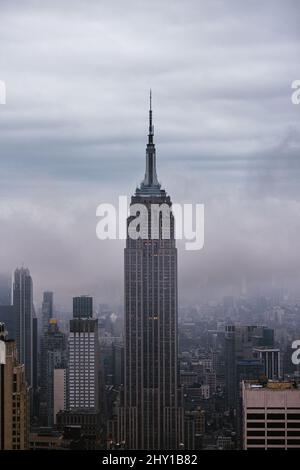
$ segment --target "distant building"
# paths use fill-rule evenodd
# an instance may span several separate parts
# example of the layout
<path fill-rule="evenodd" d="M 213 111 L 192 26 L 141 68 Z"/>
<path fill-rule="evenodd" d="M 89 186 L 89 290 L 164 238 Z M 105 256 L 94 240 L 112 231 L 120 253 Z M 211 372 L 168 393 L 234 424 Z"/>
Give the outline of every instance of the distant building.
<path fill-rule="evenodd" d="M 190 386 L 198 383 L 198 375 L 196 372 L 190 371 L 181 371 L 180 374 L 180 381 L 181 385 L 186 386 Z"/>
<path fill-rule="evenodd" d="M 31 416 L 31 423 L 35 423 L 39 416 L 39 397 L 40 399 L 39 390 L 39 348 L 38 343 L 39 339 L 38 328 L 38 319 L 36 316 L 35 311 L 33 308 L 32 331 L 32 338 L 33 342 L 32 345 L 32 377 L 33 383 L 32 381 L 31 398 L 30 408 Z"/>
<path fill-rule="evenodd" d="M 212 394 L 216 392 L 217 382 L 216 373 L 214 372 L 205 372 L 204 375 L 204 383 L 210 386 L 210 390 Z"/>
<path fill-rule="evenodd" d="M 206 400 L 208 400 L 210 397 L 210 386 L 208 385 L 201 385 L 201 390 L 202 398 Z"/>
<path fill-rule="evenodd" d="M 281 359 L 280 350 L 276 348 L 261 347 L 259 348 L 254 348 L 254 356 L 258 358 L 262 362 L 264 375 L 269 379 L 273 380 L 277 380 L 282 377 L 281 366 Z"/>
<path fill-rule="evenodd" d="M 60 368 L 54 369 L 53 382 L 53 420 L 54 426 L 56 423 L 56 416 L 59 411 L 66 409 L 67 403 L 67 390 L 66 369 Z"/>
<path fill-rule="evenodd" d="M 102 422 L 101 417 L 99 412 L 91 409 L 74 410 L 60 411 L 57 415 L 57 429 L 61 432 L 65 432 L 66 428 L 69 428 L 73 426 L 77 426 L 80 430 L 80 448 L 87 450 L 96 450 L 101 448 Z"/>
<path fill-rule="evenodd" d="M 47 333 L 49 321 L 53 318 L 53 292 L 47 291 L 43 293 L 42 314 L 42 319 L 43 333 Z"/>
<path fill-rule="evenodd" d="M 86 444 L 82 436 L 82 429 L 80 425 L 67 425 L 63 427 L 63 439 L 61 447 L 65 450 L 82 450 L 86 448 Z M 61 414 L 63 415 L 63 411 Z"/>
<path fill-rule="evenodd" d="M 54 425 L 57 407 L 55 403 L 54 390 L 54 385 L 55 369 L 66 370 L 67 364 L 67 346 L 65 334 L 61 332 L 58 326 L 57 320 L 52 318 L 49 322 L 47 331 L 44 332 L 41 343 L 41 369 L 40 412 L 40 421 L 42 426 L 49 427 Z M 66 383 L 63 392 L 66 393 Z M 61 398 L 59 401 L 61 407 Z M 58 387 L 56 391 L 58 392 Z"/>
<path fill-rule="evenodd" d="M 22 267 L 14 271 L 13 286 L 10 297 L 13 305 L 0 305 L 0 321 L 5 323 L 7 331 L 7 339 L 15 340 L 17 344 L 17 353 L 20 364 L 24 364 L 25 370 L 26 381 L 30 387 L 30 404 L 31 418 L 37 417 L 39 411 L 38 388 L 38 321 L 35 312 L 33 302 L 33 285 L 29 270 Z"/>
<path fill-rule="evenodd" d="M 194 410 L 188 411 L 185 412 L 184 428 L 185 426 L 185 447 L 184 445 L 185 450 L 199 450 L 202 448 L 203 438 L 205 431 L 205 411 L 200 408 L 202 407 L 198 407 Z"/>
<path fill-rule="evenodd" d="M 187 403 L 192 404 L 192 405 L 197 407 L 201 405 L 203 400 L 203 392 L 202 387 L 200 384 L 196 384 L 189 387 L 185 387 L 185 405 L 187 405 Z"/>
<path fill-rule="evenodd" d="M 119 385 L 124 384 L 124 345 L 122 344 L 113 344 L 112 350 L 113 358 L 113 385 Z"/>
<path fill-rule="evenodd" d="M 14 271 L 13 294 L 13 299 L 14 313 L 16 316 L 16 338 L 18 355 L 20 363 L 25 365 L 25 375 L 27 383 L 31 388 L 33 385 L 33 362 L 34 358 L 33 353 L 33 318 L 34 314 L 33 303 L 33 285 L 29 270 L 22 267 Z"/>
<path fill-rule="evenodd" d="M 20 364 L 17 357 L 16 342 L 12 340 L 8 340 L 7 337 L 4 324 L 0 323 L 0 328 L 0 450 L 24 450 L 28 449 L 29 417 L 29 389 L 25 381 L 24 365 Z"/>
<path fill-rule="evenodd" d="M 17 336 L 17 325 L 15 312 L 14 307 L 13 305 L 0 305 L 0 322 L 4 323 L 7 331 L 7 339 L 11 339 L 16 340 Z"/>
<path fill-rule="evenodd" d="M 226 407 L 233 409 L 238 407 L 238 402 L 240 395 L 240 380 L 256 378 L 254 374 L 260 374 L 261 370 L 259 364 L 259 360 L 255 361 L 253 349 L 258 346 L 265 346 L 272 347 L 274 338 L 273 330 L 262 326 L 227 325 L 225 332 L 225 381 L 226 403 Z M 251 375 L 247 376 L 248 372 Z"/>
<path fill-rule="evenodd" d="M 61 433 L 50 428 L 41 428 L 31 431 L 29 437 L 29 446 L 30 450 L 56 450 L 61 448 L 63 440 L 63 436 Z"/>
<path fill-rule="evenodd" d="M 11 279 L 9 275 L 1 274 L 0 275 L 0 306 L 5 305 L 3 306 L 11 304 Z"/>
<path fill-rule="evenodd" d="M 234 443 L 231 437 L 229 436 L 218 436 L 217 441 L 217 449 L 220 450 L 230 450 L 234 448 Z"/>
<path fill-rule="evenodd" d="M 242 385 L 242 412 L 243 434 L 243 448 L 247 450 L 250 449 L 287 449 L 300 448 L 300 385 L 292 382 L 269 381 L 267 384 L 263 385 L 257 381 L 244 381 Z"/>
<path fill-rule="evenodd" d="M 73 317 L 76 318 L 92 318 L 93 314 L 93 299 L 91 296 L 81 295 L 83 296 L 75 297 L 73 299 Z"/>
<path fill-rule="evenodd" d="M 240 385 L 243 380 L 258 380 L 261 375 L 263 375 L 263 366 L 261 361 L 257 359 L 244 359 L 246 360 L 241 360 L 237 361 L 236 368 L 236 373 L 237 381 L 239 389 L 238 400 L 240 399 Z"/>

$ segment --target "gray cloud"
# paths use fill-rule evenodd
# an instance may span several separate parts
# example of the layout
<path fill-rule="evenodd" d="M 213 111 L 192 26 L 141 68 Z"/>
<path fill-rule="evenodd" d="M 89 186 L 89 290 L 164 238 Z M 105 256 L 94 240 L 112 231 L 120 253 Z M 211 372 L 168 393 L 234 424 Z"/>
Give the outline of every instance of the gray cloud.
<path fill-rule="evenodd" d="M 1 0 L 0 77 L 7 84 L 7 106 L 0 106 L 0 271 L 10 271 L 23 261 L 32 269 L 38 301 L 43 289 L 54 289 L 60 302 L 68 304 L 71 296 L 81 291 L 93 293 L 99 300 L 122 302 L 123 245 L 119 242 L 99 242 L 95 236 L 95 211 L 98 203 L 115 201 L 119 193 L 130 195 L 142 178 L 144 170 L 144 150 L 147 127 L 148 88 L 154 90 L 154 111 L 159 173 L 160 180 L 176 202 L 203 202 L 206 206 L 206 248 L 195 255 L 180 250 L 180 299 L 197 301 L 207 294 L 239 291 L 241 279 L 262 286 L 275 280 L 295 286 L 299 281 L 299 193 L 300 107 L 291 104 L 291 82 L 300 77 L 299 59 L 299 2 L 218 0 L 158 1 L 114 1 L 28 1 Z"/>

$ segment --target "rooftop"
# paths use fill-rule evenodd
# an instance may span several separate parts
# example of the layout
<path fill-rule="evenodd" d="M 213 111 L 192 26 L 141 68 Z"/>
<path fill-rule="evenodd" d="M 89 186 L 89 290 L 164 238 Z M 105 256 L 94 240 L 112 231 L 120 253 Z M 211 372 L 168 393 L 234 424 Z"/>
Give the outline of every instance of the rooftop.
<path fill-rule="evenodd" d="M 294 381 L 275 381 L 269 380 L 269 381 L 265 383 L 260 383 L 259 381 L 251 380 L 247 380 L 249 381 L 244 381 L 244 383 L 245 389 L 250 390 L 266 389 L 271 391 L 271 390 L 275 391 L 282 390 L 298 390 L 300 389 L 300 385 L 299 381 L 298 383 Z"/>

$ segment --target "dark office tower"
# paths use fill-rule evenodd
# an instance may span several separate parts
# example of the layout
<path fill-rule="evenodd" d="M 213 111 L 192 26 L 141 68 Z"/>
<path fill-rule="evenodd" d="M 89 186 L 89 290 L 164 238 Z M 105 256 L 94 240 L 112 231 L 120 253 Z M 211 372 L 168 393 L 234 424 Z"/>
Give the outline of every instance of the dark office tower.
<path fill-rule="evenodd" d="M 16 333 L 17 349 L 19 358 L 19 362 L 25 366 L 25 375 L 28 386 L 33 386 L 33 285 L 29 270 L 23 267 L 15 270 L 13 288 L 13 303 L 16 320 Z"/>
<path fill-rule="evenodd" d="M 0 274 L 0 306 L 3 305 L 9 305 L 11 302 L 11 280 L 10 276 L 5 276 L 7 275 Z"/>
<path fill-rule="evenodd" d="M 248 380 L 258 378 L 259 374 L 263 373 L 262 362 L 259 358 L 255 357 L 254 350 L 257 346 L 261 346 L 272 344 L 273 338 L 273 330 L 267 328 L 263 326 L 227 325 L 225 335 L 225 367 L 226 403 L 229 408 L 237 408 L 239 395 L 240 384 L 241 380 Z"/>
<path fill-rule="evenodd" d="M 172 205 L 170 198 L 161 187 L 157 179 L 155 146 L 153 140 L 152 111 L 150 94 L 149 131 L 146 153 L 146 169 L 145 178 L 131 200 L 131 215 L 134 204 L 140 204 L 147 210 L 148 227 L 140 227 L 140 237 L 136 239 L 130 236 L 130 225 L 135 218 L 132 214 L 127 220 L 127 239 L 125 252 L 125 341 L 124 360 L 125 364 L 124 407 L 120 409 L 121 434 L 119 438 L 124 441 L 126 448 L 137 449 L 178 449 L 183 441 L 183 413 L 180 404 L 181 394 L 178 383 L 177 360 L 178 349 L 177 340 L 177 250 L 175 245 L 174 218 L 170 210 Z M 158 219 L 153 214 L 151 209 L 163 204 L 169 211 L 169 227 L 161 212 Z"/>
<path fill-rule="evenodd" d="M 39 360 L 38 347 L 38 320 L 34 310 L 33 315 L 33 331 L 32 335 L 33 339 L 33 345 L 32 352 L 33 350 L 32 365 L 32 389 L 33 389 L 31 409 L 30 408 L 31 414 L 31 418 L 38 418 L 39 412 L 39 398 L 38 375 Z"/>
<path fill-rule="evenodd" d="M 38 320 L 34 312 L 33 321 L 33 335 L 32 333 L 33 339 L 33 387 L 36 391 L 37 390 L 38 386 Z"/>
<path fill-rule="evenodd" d="M 67 364 L 67 347 L 65 334 L 60 331 L 56 320 L 52 318 L 49 322 L 47 331 L 44 335 L 42 340 L 41 359 L 41 380 L 40 419 L 42 426 L 50 427 L 54 425 L 55 417 L 54 412 L 55 408 L 54 397 L 54 384 L 55 370 L 59 369 L 66 370 Z"/>
<path fill-rule="evenodd" d="M 53 318 L 53 292 L 44 292 L 43 296 L 42 311 L 43 331 L 43 333 L 47 332 L 50 319 Z"/>
<path fill-rule="evenodd" d="M 113 344 L 112 348 L 113 370 L 113 385 L 115 385 L 119 386 L 124 383 L 124 348 L 123 344 Z"/>
<path fill-rule="evenodd" d="M 93 314 L 93 298 L 89 296 L 86 296 L 82 295 L 84 296 L 74 297 L 73 300 L 73 317 L 76 318 L 92 318 Z"/>
<path fill-rule="evenodd" d="M 225 340 L 225 382 L 226 404 L 228 408 L 236 409 L 238 405 L 239 392 L 238 367 L 238 362 L 252 359 L 253 355 L 253 337 L 256 331 L 256 327 L 235 325 L 226 325 Z"/>
<path fill-rule="evenodd" d="M 274 330 L 266 327 L 263 327 L 262 336 L 260 343 L 263 347 L 267 347 L 272 348 L 274 347 Z"/>

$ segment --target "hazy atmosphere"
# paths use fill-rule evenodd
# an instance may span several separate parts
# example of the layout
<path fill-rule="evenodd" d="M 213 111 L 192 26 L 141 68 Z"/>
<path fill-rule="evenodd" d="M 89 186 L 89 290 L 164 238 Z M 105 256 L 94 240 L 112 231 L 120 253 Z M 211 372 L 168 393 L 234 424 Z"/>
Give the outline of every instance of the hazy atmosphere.
<path fill-rule="evenodd" d="M 205 243 L 203 251 L 187 252 L 179 242 L 179 302 L 194 302 L 243 291 L 267 292 L 270 287 L 285 287 L 295 294 L 300 280 L 300 191 L 299 187 L 300 107 L 291 103 L 291 83 L 300 77 L 300 4 L 298 0 L 277 1 L 165 0 L 114 2 L 95 1 L 65 0 L 24 1 L 0 0 L 0 80 L 5 81 L 7 92 L 6 105 L 0 105 L 0 272 L 8 275 L 22 263 L 30 269 L 33 278 L 35 302 L 40 302 L 42 290 L 54 290 L 57 303 L 69 307 L 73 295 L 91 294 L 100 302 L 123 302 L 123 241 L 101 241 L 96 238 L 96 208 L 101 203 L 116 203 L 119 195 L 131 195 L 144 176 L 150 87 L 152 89 L 158 178 L 175 203 L 201 203 L 205 204 Z"/>

